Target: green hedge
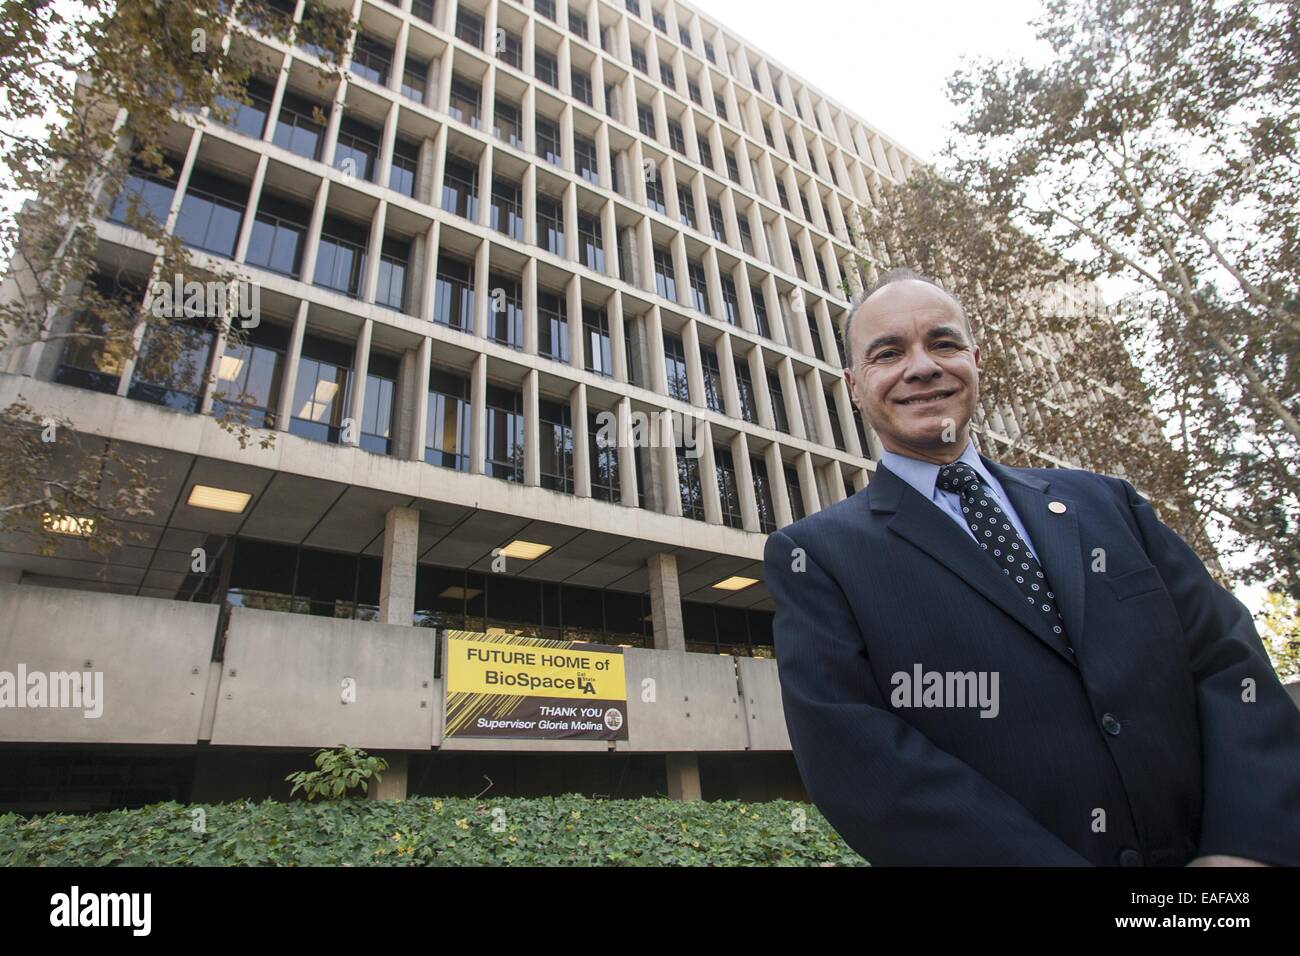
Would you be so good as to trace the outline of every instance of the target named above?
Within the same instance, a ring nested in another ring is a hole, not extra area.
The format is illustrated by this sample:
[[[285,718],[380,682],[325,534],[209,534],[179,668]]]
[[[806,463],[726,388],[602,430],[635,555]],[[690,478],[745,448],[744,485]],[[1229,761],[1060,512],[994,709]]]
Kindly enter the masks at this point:
[[[811,805],[788,801],[762,803],[681,801],[663,799],[605,800],[570,795],[529,799],[414,798],[396,803],[355,798],[324,802],[243,802],[206,806],[167,803],[90,815],[0,816],[0,865],[258,865],[287,866],[318,865],[865,865]]]

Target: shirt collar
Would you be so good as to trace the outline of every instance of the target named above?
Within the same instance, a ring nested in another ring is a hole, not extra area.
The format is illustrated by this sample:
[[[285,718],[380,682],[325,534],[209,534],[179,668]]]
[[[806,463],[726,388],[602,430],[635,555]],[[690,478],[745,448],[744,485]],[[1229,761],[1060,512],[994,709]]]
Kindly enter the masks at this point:
[[[885,449],[881,456],[880,462],[896,475],[910,485],[927,499],[934,500],[938,493],[936,485],[941,465],[902,455]],[[959,458],[954,460],[965,462],[976,471],[984,482],[995,489],[999,486],[985,467],[974,446],[973,441],[968,438],[968,442]]]

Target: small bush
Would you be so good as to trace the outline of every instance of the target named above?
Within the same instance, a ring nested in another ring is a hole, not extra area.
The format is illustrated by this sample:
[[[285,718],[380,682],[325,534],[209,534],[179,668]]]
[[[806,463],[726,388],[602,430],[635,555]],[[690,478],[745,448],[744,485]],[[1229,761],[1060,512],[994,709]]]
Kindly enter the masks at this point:
[[[368,791],[369,780],[379,783],[388,765],[383,758],[368,755],[365,750],[340,744],[337,748],[316,750],[314,761],[318,770],[312,771],[297,771],[286,776],[285,781],[293,784],[290,797],[302,789],[309,802],[319,796],[329,799],[336,799],[359,787],[363,793]]]

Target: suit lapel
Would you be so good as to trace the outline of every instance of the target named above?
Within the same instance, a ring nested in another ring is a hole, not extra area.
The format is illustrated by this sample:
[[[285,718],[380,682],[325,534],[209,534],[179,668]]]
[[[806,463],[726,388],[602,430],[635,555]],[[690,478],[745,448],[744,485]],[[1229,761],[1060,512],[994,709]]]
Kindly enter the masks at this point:
[[[969,535],[938,507],[881,464],[867,488],[871,509],[876,512],[894,513],[888,524],[889,529],[922,550],[1025,627],[1062,659],[1073,665],[1075,660],[1065,651],[1059,636],[1053,634],[1042,614],[1029,604],[1016,587]],[[1035,526],[1026,521],[1026,527],[1038,548],[1039,535]],[[1012,498],[1018,514],[1021,510],[1020,500]],[[1039,508],[1045,510],[1046,500],[1040,495]],[[1044,563],[1045,573],[1051,574],[1048,565]],[[1002,482],[1002,473],[997,471],[997,476]]]
[[[1085,567],[1078,522],[1078,510],[1073,500],[1051,492],[1048,481],[1008,468],[980,456],[987,469],[998,479],[1027,532],[1054,593],[1071,643],[1077,647],[1084,632],[1085,588]],[[1048,505],[1054,502],[1064,505],[1065,510],[1059,514],[1049,510]]]

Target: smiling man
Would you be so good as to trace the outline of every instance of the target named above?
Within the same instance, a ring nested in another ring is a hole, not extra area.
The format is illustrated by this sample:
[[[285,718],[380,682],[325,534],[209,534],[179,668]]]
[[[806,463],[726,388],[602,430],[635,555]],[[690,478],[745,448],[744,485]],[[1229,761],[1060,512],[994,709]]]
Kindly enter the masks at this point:
[[[960,302],[914,273],[894,272],[855,309],[846,330],[852,366],[844,372],[855,402],[886,448],[867,489],[768,536],[765,578],[776,603],[775,641],[787,726],[798,766],[812,800],[851,846],[876,865],[1300,865],[1300,714],[1278,681],[1245,607],[1211,579],[1199,559],[1126,481],[1078,470],[1008,468],[978,454],[968,428],[978,400],[980,354]]]

